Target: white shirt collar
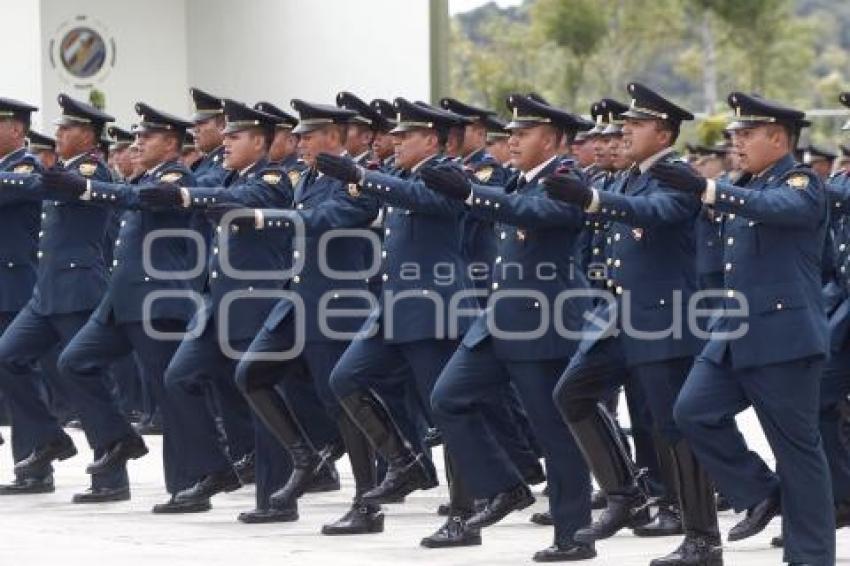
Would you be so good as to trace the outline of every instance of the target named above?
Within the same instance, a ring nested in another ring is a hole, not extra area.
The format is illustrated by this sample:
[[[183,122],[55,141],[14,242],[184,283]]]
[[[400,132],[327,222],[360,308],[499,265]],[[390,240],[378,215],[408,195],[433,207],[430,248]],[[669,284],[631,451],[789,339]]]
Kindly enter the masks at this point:
[[[77,155],[67,160],[61,160],[60,158],[60,162],[63,166],[67,167],[70,167],[73,163],[79,160],[85,156],[89,155],[88,151],[82,153]]]
[[[253,162],[253,163],[246,167],[241,170],[240,169],[239,176],[243,176],[251,169],[257,164],[257,161]]]
[[[522,173],[525,182],[531,182],[535,177],[539,175],[541,171],[558,158],[558,155],[555,155],[528,171]]]
[[[646,159],[639,164],[639,168],[641,173],[645,173],[649,168],[661,159],[667,155],[675,151],[675,148],[671,146],[672,147],[667,147]]]
[[[435,153],[427,157],[418,163],[411,169],[411,173],[414,173],[419,169],[426,163],[438,155],[438,154]]]

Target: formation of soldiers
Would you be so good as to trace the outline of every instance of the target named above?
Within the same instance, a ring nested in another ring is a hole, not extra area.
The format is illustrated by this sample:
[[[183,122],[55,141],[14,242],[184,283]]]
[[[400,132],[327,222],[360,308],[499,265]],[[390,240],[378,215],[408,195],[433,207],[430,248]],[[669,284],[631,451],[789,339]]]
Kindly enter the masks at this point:
[[[62,94],[55,139],[29,131],[33,105],[0,97],[0,390],[10,409],[15,478],[0,495],[53,492],[53,465],[78,452],[62,425],[75,418],[94,453],[90,486],[72,498],[78,504],[129,500],[128,462],[149,452],[142,433],[162,432],[166,500],[152,508],[155,514],[208,512],[214,495],[256,483],[256,509],[239,514],[245,524],[296,521],[299,499],[307,493],[341,489],[334,462],[347,454],[356,484],[349,512],[321,529],[324,535],[358,535],[384,531],[384,507],[439,482],[430,449],[443,444],[450,501],[438,510],[447,520],[420,544],[428,548],[480,545],[482,530],[535,502],[529,486],[545,482],[550,509],[531,520],[554,528],[554,544],[533,554],[536,562],[594,559],[595,543],[628,528],[637,536],[684,537],[671,554],[651,560],[653,566],[723,564],[717,508],[746,512],[727,535],[730,542],[756,535],[781,514],[783,559],[792,564],[833,565],[836,530],[850,523],[850,460],[846,398],[850,390],[850,223],[850,173],[816,164],[838,158],[811,147],[801,163],[795,156],[805,113],[757,96],[732,92],[726,142],[679,157],[673,145],[692,114],[643,84],[630,83],[627,105],[607,97],[592,105],[590,121],[530,93],[507,97],[508,123],[491,111],[445,97],[438,106],[403,99],[364,101],[349,92],[339,93],[335,106],[292,99],[293,115],[267,102],[248,105],[192,88],[196,112],[189,121],[139,102],[137,124],[124,131],[104,111]],[[752,406],[778,462],[774,471],[746,446],[733,417]],[[628,434],[616,420],[621,391],[631,420]]]

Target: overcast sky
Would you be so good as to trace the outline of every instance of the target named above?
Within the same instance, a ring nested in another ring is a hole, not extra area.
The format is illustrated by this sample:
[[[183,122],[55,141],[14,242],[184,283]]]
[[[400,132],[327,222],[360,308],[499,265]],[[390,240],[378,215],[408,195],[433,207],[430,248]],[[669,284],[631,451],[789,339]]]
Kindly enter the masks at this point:
[[[468,11],[482,5],[487,4],[490,0],[449,0],[449,10],[451,15]],[[521,5],[522,0],[495,0],[496,4],[501,7]]]

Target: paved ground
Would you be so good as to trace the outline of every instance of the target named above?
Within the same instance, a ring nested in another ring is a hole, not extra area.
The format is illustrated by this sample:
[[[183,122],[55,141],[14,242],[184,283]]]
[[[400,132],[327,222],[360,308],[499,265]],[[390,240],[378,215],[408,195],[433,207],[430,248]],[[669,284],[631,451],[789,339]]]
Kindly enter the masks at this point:
[[[207,514],[180,516],[154,516],[150,512],[151,505],[164,499],[160,463],[161,437],[147,437],[152,454],[130,465],[134,499],[129,502],[94,507],[69,504],[72,494],[87,483],[83,465],[92,458],[86,449],[76,458],[59,464],[56,477],[58,492],[49,495],[0,498],[0,566],[23,564],[75,566],[84,564],[233,566],[238,565],[397,565],[410,564],[482,566],[531,564],[531,553],[551,543],[551,530],[528,523],[531,513],[545,508],[545,499],[541,497],[536,505],[484,531],[484,546],[449,550],[429,550],[418,547],[418,540],[438,527],[441,521],[434,513],[438,504],[446,499],[445,487],[414,494],[405,505],[387,507],[387,528],[383,534],[356,537],[332,538],[318,534],[322,524],[342,515],[352,492],[352,479],[344,459],[341,466],[343,491],[307,496],[300,505],[301,520],[296,523],[269,525],[242,525],[234,520],[238,512],[253,507],[253,491],[249,488],[215,498],[213,510]],[[589,564],[625,566],[647,565],[650,558],[666,552],[677,544],[677,539],[648,540],[623,534],[598,545],[599,558]],[[768,540],[780,530],[776,520],[764,533],[749,540],[727,546],[725,553],[726,565],[775,565],[781,562],[781,552],[770,548]],[[839,564],[850,564],[850,529],[839,534]],[[742,423],[753,446],[764,453],[765,445],[748,415]],[[11,461],[8,444],[0,448],[0,477],[11,478]],[[721,528],[726,532],[736,519],[729,512],[721,515]],[[80,431],[71,431],[79,448],[86,444]]]

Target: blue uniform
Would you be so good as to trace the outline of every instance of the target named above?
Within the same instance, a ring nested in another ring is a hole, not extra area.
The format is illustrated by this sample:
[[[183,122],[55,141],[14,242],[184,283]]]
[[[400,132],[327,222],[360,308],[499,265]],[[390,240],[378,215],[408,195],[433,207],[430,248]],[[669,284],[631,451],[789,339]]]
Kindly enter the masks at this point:
[[[473,185],[468,212],[484,220],[497,223],[498,250],[493,269],[492,292],[488,309],[478,316],[458,349],[443,370],[432,395],[434,413],[459,471],[476,497],[489,497],[512,488],[523,479],[474,407],[479,402],[512,382],[528,412],[535,435],[540,440],[547,467],[551,511],[556,527],[556,540],[571,540],[576,530],[590,521],[590,477],[580,453],[552,402],[552,391],[577,344],[557,332],[558,324],[545,322],[556,317],[565,328],[575,331],[581,327],[583,313],[592,306],[588,298],[574,297],[558,303],[560,292],[587,289],[587,280],[575,267],[572,252],[585,218],[579,209],[546,199],[541,180],[558,168],[554,159],[533,178],[520,184],[520,176],[514,176],[505,189]],[[522,338],[501,334],[525,332]],[[540,335],[528,336],[540,327]],[[544,274],[538,270],[541,265],[546,266]]]
[[[595,307],[596,321],[585,324],[581,343],[556,389],[556,399],[567,422],[575,432],[582,423],[596,422],[596,402],[608,397],[626,382],[630,408],[636,411],[635,421],[653,427],[655,449],[661,458],[682,438],[672,418],[672,407],[701,342],[688,328],[666,332],[683,313],[690,297],[697,289],[694,224],[700,206],[697,199],[666,187],[648,173],[636,167],[620,178],[612,190],[598,192],[599,205],[594,214],[609,225],[606,240],[607,295]],[[613,463],[601,461],[599,452],[590,452],[590,462],[601,488],[610,495],[630,494],[635,487],[631,474],[618,475],[606,474],[602,468],[614,467]],[[652,339],[641,339],[634,330],[657,333]],[[674,161],[676,156],[668,152],[659,160]],[[614,325],[603,330],[597,321],[609,322]],[[639,455],[645,462],[648,457],[646,446]],[[589,440],[576,433],[580,444]],[[646,403],[650,415],[642,415]]]
[[[456,347],[458,338],[469,325],[469,317],[461,318],[451,330],[449,324],[456,310],[450,306],[453,297],[461,297],[458,307],[474,314],[476,304],[470,294],[462,294],[470,287],[466,272],[466,261],[462,248],[462,222],[463,212],[430,191],[419,181],[416,173],[404,173],[399,177],[368,171],[359,191],[377,196],[387,204],[382,254],[383,258],[382,274],[383,290],[378,306],[364,325],[362,336],[356,338],[337,365],[331,378],[332,387],[337,396],[346,396],[371,385],[368,381],[386,376],[388,367],[395,367],[406,362],[414,373],[418,391],[423,400],[428,400],[439,372]],[[369,329],[377,327],[382,330],[369,336]],[[429,164],[438,163],[441,158],[434,156]],[[444,281],[436,282],[441,273],[445,273]],[[416,273],[409,271],[411,265]]]
[[[824,361],[829,345],[828,325],[823,305],[820,264],[827,225],[826,199],[821,181],[809,170],[797,167],[789,154],[758,176],[741,180],[742,187],[718,181],[714,208],[730,215],[724,223],[725,308],[738,309],[740,295],[748,299],[748,310],[719,317],[710,328],[712,336],[694,365],[676,406],[676,421],[685,433],[701,463],[736,509],[747,509],[781,491],[786,561],[833,565],[835,544],[833,505],[829,473],[818,428],[818,398]],[[748,450],[736,427],[733,416],[753,405],[777,460],[777,475],[754,453]],[[737,339],[717,334],[734,332],[743,323],[749,329]]]
[[[0,193],[0,224],[4,233],[0,245],[0,308],[0,334],[4,332],[14,317],[30,299],[36,276],[36,253],[38,246],[38,233],[40,225],[40,202],[29,199],[21,199],[13,193],[8,195],[5,191]],[[8,403],[12,424],[12,454],[15,462],[22,460],[36,447],[27,429],[27,416],[22,414],[14,403]],[[20,174],[39,173],[42,168],[36,157],[22,148],[9,153],[0,160],[0,172],[9,172]],[[21,386],[33,388],[29,395],[37,395],[39,383],[34,378]]]
[[[57,347],[64,348],[83,326],[105,292],[108,278],[103,245],[109,210],[81,201],[66,202],[42,185],[38,174],[17,179],[23,184],[4,186],[3,193],[9,198],[16,192],[21,199],[43,200],[36,284],[30,300],[0,339],[0,361],[4,388],[13,406],[24,415],[35,446],[43,446],[61,434],[61,429],[31,385],[34,363]],[[84,154],[60,164],[63,169],[74,172],[93,181],[109,181],[111,176],[105,164],[92,154]],[[122,469],[92,477],[92,487],[121,487],[127,484],[126,469]],[[89,443],[95,450],[95,458],[103,451],[89,435]],[[74,397],[74,410],[83,410],[78,398]]]
[[[180,405],[191,404],[205,389],[204,384],[209,382],[216,391],[221,402],[246,404],[235,385],[234,374],[239,352],[244,351],[258,332],[277,298],[263,295],[284,289],[285,280],[259,278],[250,274],[240,275],[239,271],[261,273],[267,277],[285,266],[289,260],[290,249],[260,230],[231,230],[227,232],[218,229],[212,243],[204,303],[190,324],[194,337],[184,339],[171,360],[165,376],[166,393]],[[270,166],[262,159],[244,171],[228,175],[223,187],[192,187],[187,189],[192,209],[199,210],[218,203],[236,203],[246,207],[290,207],[292,202],[292,189],[283,168]],[[197,481],[208,475],[228,469],[233,461],[245,456],[245,450],[254,443],[250,439],[234,444],[243,446],[243,452],[225,455],[218,441],[218,433],[213,415],[204,410],[191,419],[191,429],[182,431],[178,439],[192,477]],[[234,427],[240,425],[225,419],[223,424],[231,446],[235,436],[254,435],[253,427],[246,432]],[[222,265],[222,253],[227,255],[227,265]]]
[[[337,418],[340,413],[339,405],[328,386],[331,370],[349,342],[343,335],[356,333],[368,311],[368,285],[365,277],[352,280],[329,276],[327,269],[351,273],[367,270],[370,255],[368,242],[364,238],[349,235],[327,239],[323,236],[332,230],[366,228],[377,215],[378,203],[367,195],[352,195],[340,181],[309,170],[299,176],[294,195],[294,207],[304,231],[292,247],[292,211],[262,209],[266,224],[260,234],[287,251],[294,262],[303,262],[287,282],[291,296],[276,302],[248,347],[249,354],[240,361],[236,370],[237,385],[250,400],[252,392],[263,390],[270,392],[276,389],[291,401],[307,396],[309,403],[298,406],[279,403],[279,411],[289,414],[300,423],[312,442],[320,447],[334,440],[335,432],[327,417]],[[303,341],[296,360],[271,361],[251,358],[257,354],[289,352],[296,346],[296,335]],[[310,389],[298,385],[305,373],[309,375],[328,416],[317,413]],[[264,498],[257,496],[258,508],[268,506],[267,496],[281,476],[267,478],[270,485],[263,489]],[[340,309],[356,309],[365,313],[360,317],[342,319],[332,314]],[[324,315],[329,308],[328,328],[339,335],[324,332],[319,321]],[[269,458],[259,450],[275,449],[266,441],[258,444],[258,460]],[[277,471],[284,472],[292,468],[290,462],[278,462]],[[320,268],[319,259],[325,260],[326,269]],[[327,241],[323,253],[318,247]],[[264,420],[270,415],[259,415]]]
[[[834,501],[838,504],[850,499],[850,450],[845,439],[841,437],[840,429],[842,422],[840,407],[850,393],[850,225],[844,207],[850,203],[850,176],[845,172],[831,178],[826,185],[828,199],[831,205],[831,237],[827,239],[833,252],[827,256],[832,259],[830,270],[833,276],[824,288],[830,334],[830,358],[824,368],[820,396],[820,431],[831,474]]]
[[[139,190],[144,184],[162,182],[178,183],[191,182],[192,178],[188,169],[177,161],[163,163],[146,173],[137,184],[116,184],[108,182],[91,182],[91,190],[81,197],[107,213],[125,209],[114,250],[112,275],[104,296],[90,318],[61,353],[58,364],[60,373],[74,384],[73,393],[80,408],[80,417],[94,446],[105,450],[119,440],[135,433],[117,408],[106,386],[106,370],[113,362],[135,352],[143,366],[142,372],[160,408],[165,431],[180,426],[181,412],[169,402],[163,388],[163,374],[178,342],[158,339],[148,333],[146,324],[161,332],[180,333],[192,314],[192,301],[185,296],[192,288],[190,280],[174,277],[173,273],[190,270],[187,259],[194,244],[185,237],[160,238],[151,242],[149,252],[150,267],[163,273],[150,272],[145,264],[145,241],[152,232],[159,230],[187,230],[189,217],[188,213],[148,209],[139,198]],[[185,484],[185,471],[174,464],[180,457],[166,440],[164,455],[166,485]],[[151,300],[156,292],[163,293],[163,298]]]

